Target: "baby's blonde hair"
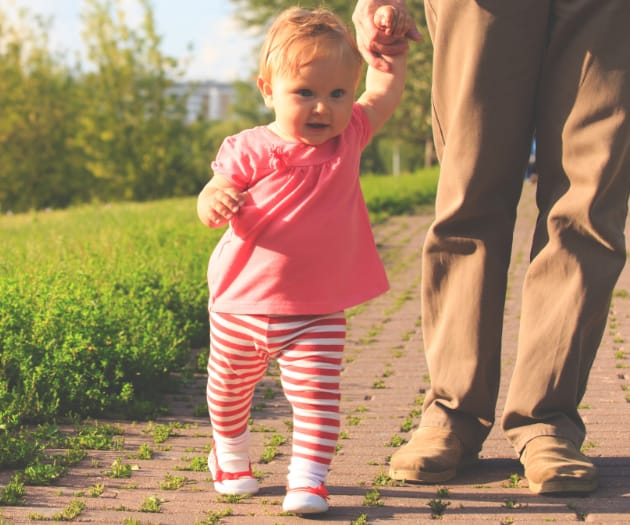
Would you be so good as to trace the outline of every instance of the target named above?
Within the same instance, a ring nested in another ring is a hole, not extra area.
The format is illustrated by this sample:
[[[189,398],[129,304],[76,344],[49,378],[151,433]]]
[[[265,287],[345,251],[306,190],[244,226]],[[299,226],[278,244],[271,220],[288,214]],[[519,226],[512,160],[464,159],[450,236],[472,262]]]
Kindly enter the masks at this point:
[[[338,56],[340,59],[348,57],[356,63],[358,80],[361,69],[362,59],[353,36],[349,29],[334,13],[322,8],[311,10],[295,7],[291,7],[280,14],[272,24],[263,42],[261,51],[259,75],[265,82],[271,82],[273,75],[297,74],[300,68],[310,63],[318,57]]]

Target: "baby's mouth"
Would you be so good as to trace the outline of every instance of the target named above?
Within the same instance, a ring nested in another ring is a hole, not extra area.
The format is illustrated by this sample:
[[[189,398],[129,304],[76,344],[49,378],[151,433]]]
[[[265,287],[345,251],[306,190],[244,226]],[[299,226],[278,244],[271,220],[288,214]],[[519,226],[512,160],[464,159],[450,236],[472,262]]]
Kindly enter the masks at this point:
[[[323,129],[327,127],[328,127],[328,125],[323,123],[309,123],[308,122],[307,127],[314,129]]]

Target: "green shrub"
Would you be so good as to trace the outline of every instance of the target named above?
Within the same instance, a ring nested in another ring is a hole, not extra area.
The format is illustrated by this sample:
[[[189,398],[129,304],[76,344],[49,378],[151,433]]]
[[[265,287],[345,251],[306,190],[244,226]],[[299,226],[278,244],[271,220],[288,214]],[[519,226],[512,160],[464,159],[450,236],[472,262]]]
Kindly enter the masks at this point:
[[[391,216],[400,215],[416,211],[419,207],[433,204],[435,197],[438,175],[439,173],[437,167],[418,174],[412,174],[397,176],[382,176],[374,175],[362,177],[361,184],[372,222],[379,223]]]

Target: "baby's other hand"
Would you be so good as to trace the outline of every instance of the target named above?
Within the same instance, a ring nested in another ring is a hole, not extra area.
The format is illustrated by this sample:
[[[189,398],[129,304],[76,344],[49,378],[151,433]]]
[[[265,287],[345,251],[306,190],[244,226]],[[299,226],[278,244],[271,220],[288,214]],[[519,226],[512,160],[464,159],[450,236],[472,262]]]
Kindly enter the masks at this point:
[[[219,188],[215,187],[206,193],[201,211],[202,220],[207,226],[216,228],[224,225],[232,219],[238,212],[245,200],[246,192],[240,192],[234,188]]]

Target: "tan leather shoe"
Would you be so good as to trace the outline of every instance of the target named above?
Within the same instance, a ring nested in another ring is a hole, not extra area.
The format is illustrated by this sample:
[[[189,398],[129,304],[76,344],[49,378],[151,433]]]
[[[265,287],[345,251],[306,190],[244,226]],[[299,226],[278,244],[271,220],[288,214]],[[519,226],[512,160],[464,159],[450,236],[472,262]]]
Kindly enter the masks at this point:
[[[537,494],[564,494],[589,493],[595,490],[598,484],[598,474],[595,465],[569,440],[554,436],[539,436],[528,442],[521,456],[520,460],[524,467],[530,490]]]
[[[463,444],[457,436],[448,429],[435,427],[420,427],[414,432],[410,441],[395,452],[391,457],[389,475],[392,479],[423,483],[437,483],[447,481],[455,477],[457,468],[469,465],[477,459],[476,455],[472,457],[465,455]]]

